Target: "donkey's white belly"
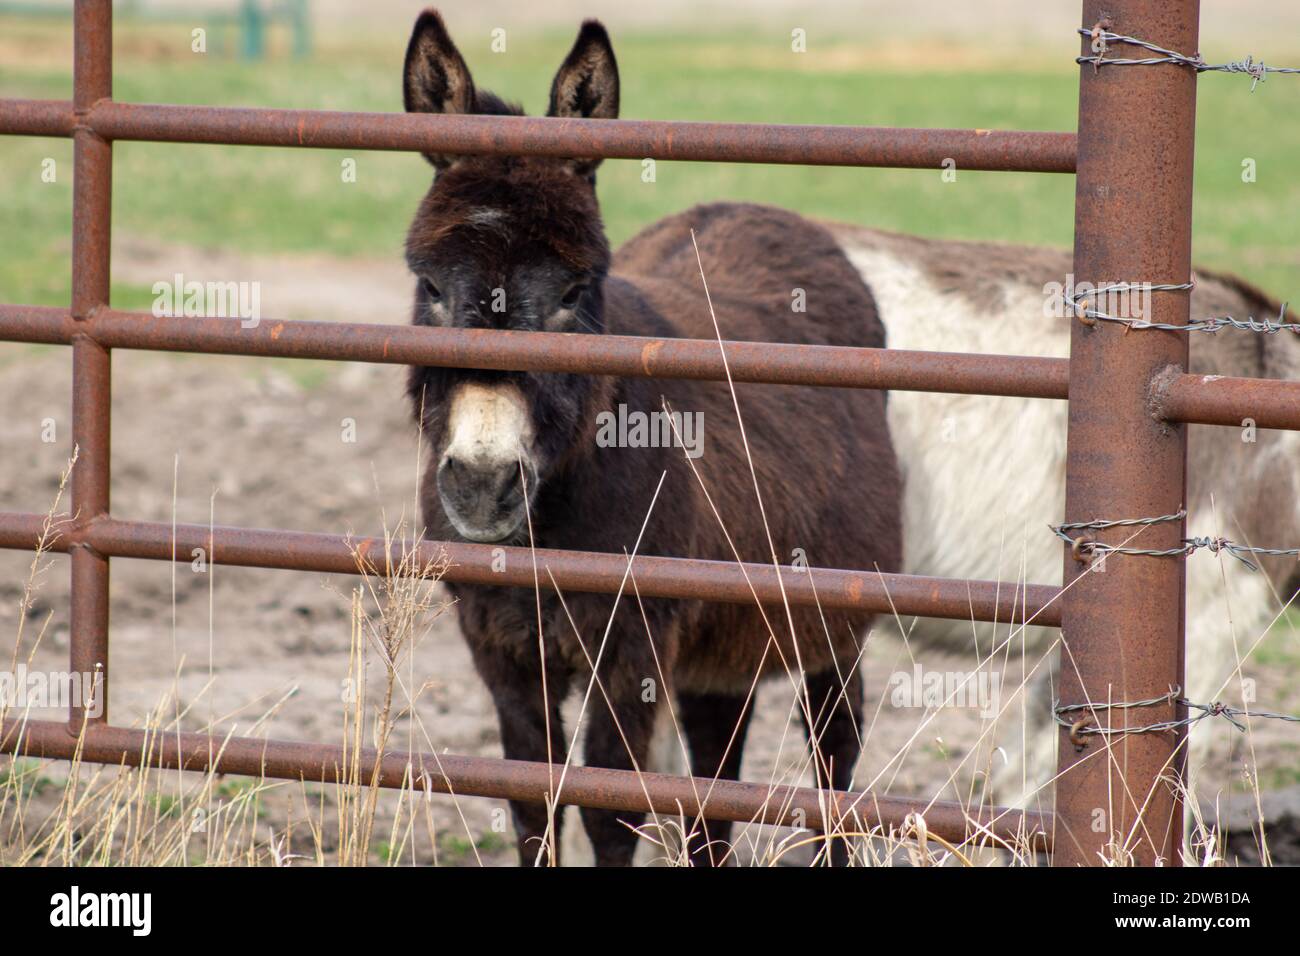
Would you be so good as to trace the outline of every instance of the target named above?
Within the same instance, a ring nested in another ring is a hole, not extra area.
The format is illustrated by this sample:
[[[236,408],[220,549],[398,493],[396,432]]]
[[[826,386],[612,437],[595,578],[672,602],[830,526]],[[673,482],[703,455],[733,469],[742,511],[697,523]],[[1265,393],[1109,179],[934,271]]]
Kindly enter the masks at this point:
[[[904,482],[904,563],[906,573],[1055,585],[1062,581],[1062,545],[1047,526],[1063,519],[1068,406],[1062,401],[895,391],[889,395],[888,416]],[[977,302],[937,287],[931,276],[867,239],[858,245],[849,233],[840,233],[840,243],[875,297],[892,349],[1066,357],[1069,350],[1069,321],[1044,314],[1045,291],[1026,284],[1006,284],[998,301]],[[1246,644],[1263,629],[1274,605],[1267,577],[1246,571],[1238,562],[1198,555],[1188,564],[1188,696],[1199,701],[1221,699],[1236,659],[1232,644],[1232,625]],[[1002,721],[1011,763],[994,779],[997,802],[1022,802],[1051,777],[1055,764],[1055,728],[1050,721],[1051,689],[1041,681],[1034,694],[1012,700]],[[1008,626],[921,619],[909,639],[986,659],[996,644],[1001,657]],[[1034,629],[1013,642],[1002,697],[1020,684],[1020,660],[1044,675],[1055,631]],[[1208,504],[1209,492],[1221,503],[1251,492],[1246,475],[1239,475],[1231,488],[1201,488],[1200,501],[1189,502],[1189,534],[1215,534],[1216,519]],[[1192,731],[1192,771],[1207,757],[1209,738],[1224,739],[1226,732],[1203,721]]]
[[[1051,584],[1061,581],[1061,547],[1047,526],[1061,518],[1064,499],[1067,405],[1060,401],[898,391],[889,395],[888,417],[904,480],[904,564],[907,573]],[[1068,356],[1068,326],[1062,319],[1044,317],[1042,290],[1007,286],[1002,300],[980,305],[937,288],[925,274],[885,251],[848,247],[846,251],[874,294],[892,349],[1055,356]],[[973,647],[970,622],[923,621],[924,638],[958,648]]]

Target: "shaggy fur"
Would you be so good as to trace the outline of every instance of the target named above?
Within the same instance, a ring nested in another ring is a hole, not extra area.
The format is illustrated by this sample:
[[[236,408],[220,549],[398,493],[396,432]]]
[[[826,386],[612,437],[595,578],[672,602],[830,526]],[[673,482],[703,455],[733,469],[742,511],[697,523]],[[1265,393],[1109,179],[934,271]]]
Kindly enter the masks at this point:
[[[447,514],[449,487],[464,499],[483,486],[500,497],[494,515],[526,514],[506,543],[622,554],[633,552],[728,561],[789,562],[799,548],[813,565],[894,571],[901,562],[900,486],[880,392],[737,385],[748,455],[727,384],[415,367],[410,393],[433,454],[421,494],[427,533],[435,540],[459,537]],[[752,205],[718,204],[693,209],[652,226],[610,258],[592,187],[592,160],[433,157],[441,171],[409,230],[408,261],[419,278],[413,321],[438,325],[713,339],[715,334],[691,237],[693,229],[724,338],[883,347],[885,339],[872,297],[827,230],[791,213]],[[845,787],[858,756],[862,693],[857,664],[869,616],[734,605],[589,594],[453,585],[461,629],[496,706],[507,758],[563,761],[566,747],[559,705],[571,691],[586,686],[597,657],[599,685],[586,716],[585,760],[594,766],[644,770],[656,717],[675,695],[695,774],[735,778],[739,773],[751,688],[756,680],[779,676],[804,681],[824,785]],[[522,485],[504,489],[446,458],[448,405],[466,383],[523,394],[534,424]],[[425,110],[482,101],[435,13],[418,21],[407,63],[407,101]],[[603,28],[588,22],[552,86],[556,115],[608,115],[617,102],[617,75]],[[702,415],[704,454],[689,461],[680,448],[598,447],[596,418],[601,411],[661,412],[665,399],[674,411]],[[583,822],[600,864],[630,863],[641,815],[584,809]],[[537,860],[548,814],[540,804],[512,803],[522,862]],[[709,824],[691,844],[702,864],[721,855],[731,827]],[[806,312],[792,309],[799,289],[806,292]],[[503,289],[505,309],[485,307]]]
[[[1063,518],[1067,411],[1065,402],[899,392],[890,395],[889,420],[905,482],[904,515],[907,572],[940,576],[1060,583],[1063,547],[1046,526]],[[932,240],[837,224],[830,227],[875,297],[893,348],[1068,357],[1070,319],[1044,315],[1046,283],[1062,283],[1072,267],[1069,251],[1009,245]],[[1300,459],[1300,434],[1261,430],[1253,437],[1244,429],[1192,425],[1189,432],[1188,534],[1218,536],[1266,547],[1291,547],[1300,541],[1300,500],[1295,463]],[[1295,560],[1263,557],[1261,574],[1228,557],[1197,554],[1187,559],[1187,693],[1192,701],[1241,701],[1236,662],[1294,591]],[[1054,652],[1030,681],[1029,695],[1003,694],[1006,707],[1000,728],[1009,762],[995,762],[994,803],[1050,802],[1050,790],[1041,790],[1055,772],[1056,733],[1052,718]],[[1191,368],[1194,373],[1281,379],[1300,378],[1300,341],[1289,333],[1267,336],[1228,330],[1214,335],[1191,333]],[[1277,317],[1280,304],[1238,279],[1198,269],[1190,314]],[[1007,638],[1007,629],[922,618],[910,636],[914,642],[985,657]],[[1056,632],[1035,629],[998,651],[1012,660],[1003,687],[1014,688],[1039,659]],[[1220,722],[1203,721],[1192,729],[1190,768],[1193,774],[1236,733]]]

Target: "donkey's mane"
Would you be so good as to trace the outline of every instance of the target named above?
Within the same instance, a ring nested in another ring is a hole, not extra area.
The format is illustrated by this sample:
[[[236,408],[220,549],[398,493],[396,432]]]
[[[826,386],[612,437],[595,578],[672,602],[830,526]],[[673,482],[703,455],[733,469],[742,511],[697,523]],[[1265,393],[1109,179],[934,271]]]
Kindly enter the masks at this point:
[[[474,114],[489,115],[522,116],[526,113],[520,104],[506,101],[492,92],[484,90],[476,90],[474,109]]]
[[[408,251],[416,257],[419,250],[456,238],[488,248],[499,248],[503,243],[522,244],[533,242],[545,244],[577,272],[604,272],[610,255],[596,201],[589,188],[554,159],[506,156],[466,156],[438,175],[434,188],[421,206],[408,237]]]

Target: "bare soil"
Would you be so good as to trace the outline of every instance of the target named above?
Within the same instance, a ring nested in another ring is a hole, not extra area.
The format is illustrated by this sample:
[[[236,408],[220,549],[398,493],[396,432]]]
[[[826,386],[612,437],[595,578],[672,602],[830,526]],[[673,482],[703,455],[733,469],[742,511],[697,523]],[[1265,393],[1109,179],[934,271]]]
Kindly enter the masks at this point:
[[[412,514],[418,449],[403,394],[403,368],[119,352],[113,359],[113,512],[126,518],[348,533],[373,533]],[[219,554],[208,572],[196,573],[188,563],[115,560],[111,569],[111,714],[115,724],[140,724],[173,687],[194,710],[183,724],[308,741],[338,742],[343,728],[343,683],[348,671],[351,578],[221,566]],[[908,649],[886,626],[869,640],[866,660],[870,729],[857,780],[880,793],[971,800],[971,773],[988,754],[969,761],[984,727],[975,709],[943,709],[926,724],[926,709],[890,706],[889,676],[912,667]],[[0,350],[0,456],[0,508],[44,513],[51,506],[71,449],[69,424],[70,366],[66,350],[5,345]],[[453,613],[439,618],[411,661],[416,683],[430,682],[394,738],[395,746],[471,755],[500,756],[495,715],[456,630]],[[263,291],[263,309],[272,316],[301,314],[290,303],[307,301],[316,320],[389,321],[405,304],[406,281],[399,266],[285,257],[250,273],[279,277]],[[800,780],[804,741],[791,713],[791,690],[784,682],[762,689],[745,763],[746,780]],[[487,864],[513,862],[508,840],[489,836],[494,800],[434,798],[444,862],[475,862],[469,839]],[[39,579],[33,621],[49,623],[30,665],[40,669],[64,669],[69,644],[67,559],[55,555]],[[1295,772],[1296,742],[1291,725],[1265,725],[1254,733],[1259,775],[1267,784]],[[0,634],[11,635],[32,555],[0,551]],[[1202,795],[1219,795],[1223,809],[1248,813],[1238,759],[1208,769]],[[114,277],[128,281],[158,274],[157,251],[122,236]],[[1260,700],[1294,700],[1294,673],[1285,667],[1261,680]],[[211,253],[170,247],[166,269],[202,275]],[[973,666],[968,657],[928,655],[927,669],[964,672]],[[1280,820],[1281,854],[1294,852],[1294,819]],[[288,810],[272,800],[266,806],[266,825],[282,827]],[[41,440],[49,419],[54,423],[54,442]],[[344,440],[349,418],[355,425],[355,441]],[[223,274],[250,274],[234,265]]]

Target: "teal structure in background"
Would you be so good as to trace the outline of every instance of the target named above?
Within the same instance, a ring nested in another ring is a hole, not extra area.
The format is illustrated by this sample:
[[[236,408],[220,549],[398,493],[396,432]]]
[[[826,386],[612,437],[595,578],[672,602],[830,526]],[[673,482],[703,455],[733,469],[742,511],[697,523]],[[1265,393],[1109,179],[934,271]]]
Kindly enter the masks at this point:
[[[120,22],[141,21],[187,23],[204,26],[209,32],[209,52],[223,54],[227,51],[231,32],[237,34],[238,54],[245,60],[262,60],[267,56],[269,31],[282,25],[289,34],[289,49],[293,57],[302,58],[311,54],[312,38],[308,0],[243,0],[224,9],[207,8],[200,2],[192,10],[177,6],[157,6],[137,0],[116,0],[114,13]],[[65,17],[71,23],[72,9],[71,3],[41,3],[30,0],[0,0],[0,15]]]

